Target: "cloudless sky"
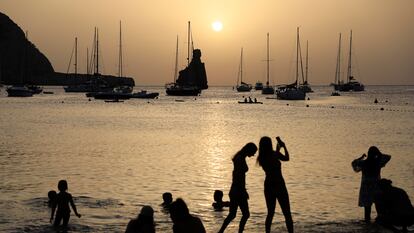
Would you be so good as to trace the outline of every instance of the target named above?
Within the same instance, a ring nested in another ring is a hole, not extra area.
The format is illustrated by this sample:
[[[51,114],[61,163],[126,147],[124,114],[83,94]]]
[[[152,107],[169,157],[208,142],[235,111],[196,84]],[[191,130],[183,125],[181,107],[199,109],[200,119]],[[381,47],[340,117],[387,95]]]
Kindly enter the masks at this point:
[[[409,0],[222,0],[46,0],[0,0],[0,11],[6,14],[25,31],[29,31],[29,39],[48,57],[57,72],[66,72],[74,42],[74,37],[78,37],[78,72],[86,72],[86,48],[91,48],[95,26],[99,28],[100,46],[104,64],[103,73],[116,75],[118,69],[119,23],[121,19],[123,34],[124,74],[134,78],[137,85],[162,85],[173,80],[175,57],[176,36],[179,35],[179,69],[185,68],[187,53],[187,22],[191,21],[195,48],[200,48],[202,52],[202,61],[205,63],[209,85],[235,85],[240,57],[240,48],[244,47],[244,81],[254,84],[258,80],[265,82],[266,72],[266,33],[270,32],[270,83],[275,84],[289,83],[294,81],[296,27],[300,26],[302,51],[305,56],[306,39],[309,41],[309,80],[311,84],[327,84],[334,81],[339,32],[342,32],[342,70],[346,71],[349,49],[349,33],[353,30],[354,77],[365,84],[414,84],[414,1]],[[223,22],[223,30],[219,32],[213,31],[211,24],[217,20]]]

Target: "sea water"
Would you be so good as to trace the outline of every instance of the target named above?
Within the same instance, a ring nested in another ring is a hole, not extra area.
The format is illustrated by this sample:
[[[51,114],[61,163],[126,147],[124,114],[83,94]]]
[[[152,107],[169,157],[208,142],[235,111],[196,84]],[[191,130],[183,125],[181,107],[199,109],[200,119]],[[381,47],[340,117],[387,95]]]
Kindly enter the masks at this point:
[[[61,87],[48,88],[54,95],[41,94],[30,98],[8,98],[3,87],[0,97],[0,232],[54,232],[49,222],[50,210],[46,204],[48,190],[57,190],[58,181],[66,178],[81,217],[71,216],[68,232],[124,232],[128,221],[136,216],[143,205],[151,205],[155,211],[154,215],[157,232],[172,232],[172,221],[160,206],[163,192],[171,192],[174,198],[182,197],[188,205],[191,213],[201,218],[207,232],[217,232],[228,212],[215,212],[212,207],[214,189],[219,189],[228,194],[233,166],[231,157],[248,142],[258,143],[262,136],[280,137],[284,140],[292,159],[282,163],[283,174],[289,191],[292,214],[297,232],[388,232],[374,224],[362,224],[363,209],[357,206],[361,174],[352,171],[351,161],[366,152],[370,146],[377,145],[382,152],[393,156],[382,172],[382,176],[391,179],[395,186],[403,188],[414,202],[414,86],[368,86],[363,93],[344,93],[337,97],[330,97],[331,87],[314,87],[315,92],[308,94],[309,101],[284,101],[267,98],[258,91],[238,93],[230,87],[211,87],[197,97],[180,97],[166,96],[163,87],[146,88],[160,93],[159,98],[154,100],[131,99],[121,103],[109,103],[99,100],[89,99],[80,93],[65,93]],[[264,232],[264,223],[267,211],[263,192],[264,172],[256,163],[256,156],[247,159],[249,169],[246,180],[251,214],[244,232]],[[272,228],[272,232],[286,232],[281,208],[277,206]],[[245,96],[255,98],[264,104],[238,104]],[[227,232],[237,232],[241,212],[229,226]]]

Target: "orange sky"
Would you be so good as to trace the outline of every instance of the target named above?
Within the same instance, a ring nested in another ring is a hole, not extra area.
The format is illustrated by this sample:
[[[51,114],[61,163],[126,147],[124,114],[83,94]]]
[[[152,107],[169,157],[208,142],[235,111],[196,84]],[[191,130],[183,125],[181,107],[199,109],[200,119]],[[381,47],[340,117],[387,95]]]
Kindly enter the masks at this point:
[[[101,49],[104,63],[103,74],[116,74],[118,65],[119,21],[122,20],[123,32],[124,75],[135,77],[136,85],[162,85],[173,80],[176,36],[180,38],[179,59],[180,69],[184,68],[186,61],[186,46],[187,21],[191,21],[193,31],[194,45],[202,50],[202,60],[206,66],[209,85],[235,85],[239,63],[240,47],[244,47],[244,81],[254,83],[258,80],[265,81],[266,33],[270,32],[270,71],[271,83],[276,84],[294,82],[296,26],[300,26],[302,47],[309,41],[309,80],[311,84],[326,84],[333,82],[335,70],[339,31],[343,34],[342,48],[344,52],[342,70],[346,70],[347,55],[349,47],[349,31],[353,30],[355,78],[365,84],[414,84],[414,17],[412,13],[414,0],[294,0],[290,1],[272,0],[204,0],[120,0],[0,0],[0,11],[6,14],[25,31],[29,31],[29,38],[50,60],[56,71],[66,72],[75,37],[78,37],[79,72],[86,72],[86,48],[91,47],[94,27],[99,27]],[[211,22],[219,20],[225,25],[221,32],[212,31]]]

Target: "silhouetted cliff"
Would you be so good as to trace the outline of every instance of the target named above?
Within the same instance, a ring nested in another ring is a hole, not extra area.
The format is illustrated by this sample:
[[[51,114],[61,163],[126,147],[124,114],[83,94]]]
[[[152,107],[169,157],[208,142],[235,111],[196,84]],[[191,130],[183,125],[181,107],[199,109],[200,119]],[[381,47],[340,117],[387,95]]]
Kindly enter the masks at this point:
[[[28,83],[40,85],[74,85],[83,83],[91,79],[92,75],[80,74],[75,76],[72,74],[66,74],[55,72],[48,58],[38,50],[34,44],[27,40],[25,34],[18,25],[13,22],[8,16],[0,12],[0,65],[1,79],[2,83],[9,85],[16,84]],[[133,78],[127,77],[120,78],[109,75],[100,75],[108,84],[113,86],[122,85],[127,85],[134,86],[135,84]]]
[[[0,67],[2,74],[2,81],[7,84],[26,82],[36,83],[38,82],[37,77],[47,74],[53,73],[54,69],[48,59],[38,50],[34,44],[27,40],[25,34],[18,25],[13,22],[8,16],[0,12]]]

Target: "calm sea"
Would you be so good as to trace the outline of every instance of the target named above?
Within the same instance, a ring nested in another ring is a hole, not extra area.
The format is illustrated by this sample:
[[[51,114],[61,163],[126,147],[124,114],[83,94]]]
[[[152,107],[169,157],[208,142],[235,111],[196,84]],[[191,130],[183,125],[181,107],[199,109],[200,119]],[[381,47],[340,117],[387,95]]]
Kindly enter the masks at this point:
[[[160,208],[163,192],[171,192],[174,198],[181,197],[188,203],[191,212],[201,218],[208,232],[217,232],[228,212],[214,212],[211,205],[215,188],[228,193],[233,169],[231,158],[246,142],[258,143],[261,136],[280,137],[285,141],[291,155],[291,161],[283,163],[282,167],[290,197],[295,226],[298,232],[387,232],[377,226],[362,224],[363,210],[357,206],[361,174],[353,172],[350,162],[367,151],[371,145],[377,145],[382,152],[392,155],[392,159],[382,171],[382,176],[393,180],[393,184],[406,190],[414,202],[414,86],[368,86],[365,93],[347,93],[337,97],[330,97],[331,87],[315,87],[315,92],[308,95],[310,100],[289,102],[266,98],[258,92],[237,93],[230,87],[211,87],[196,98],[166,96],[163,87],[146,88],[160,93],[159,99],[151,100],[132,99],[121,103],[107,103],[93,99],[89,101],[83,94],[64,93],[62,88],[47,88],[53,95],[42,94],[31,98],[6,98],[5,87],[0,91],[0,232],[53,232],[49,222],[50,210],[47,206],[47,191],[56,190],[59,179],[66,179],[82,218],[71,217],[68,232],[124,232],[129,219],[135,217],[143,205],[154,206],[157,232],[172,232],[171,220]],[[251,216],[246,225],[246,232],[264,232],[266,208],[263,192],[264,173],[253,157],[248,159],[247,184]],[[283,216],[277,205],[272,232],[286,232]],[[263,104],[238,104],[243,95],[259,99]],[[227,232],[237,232],[240,213],[229,226]],[[373,104],[376,97],[380,103]]]

